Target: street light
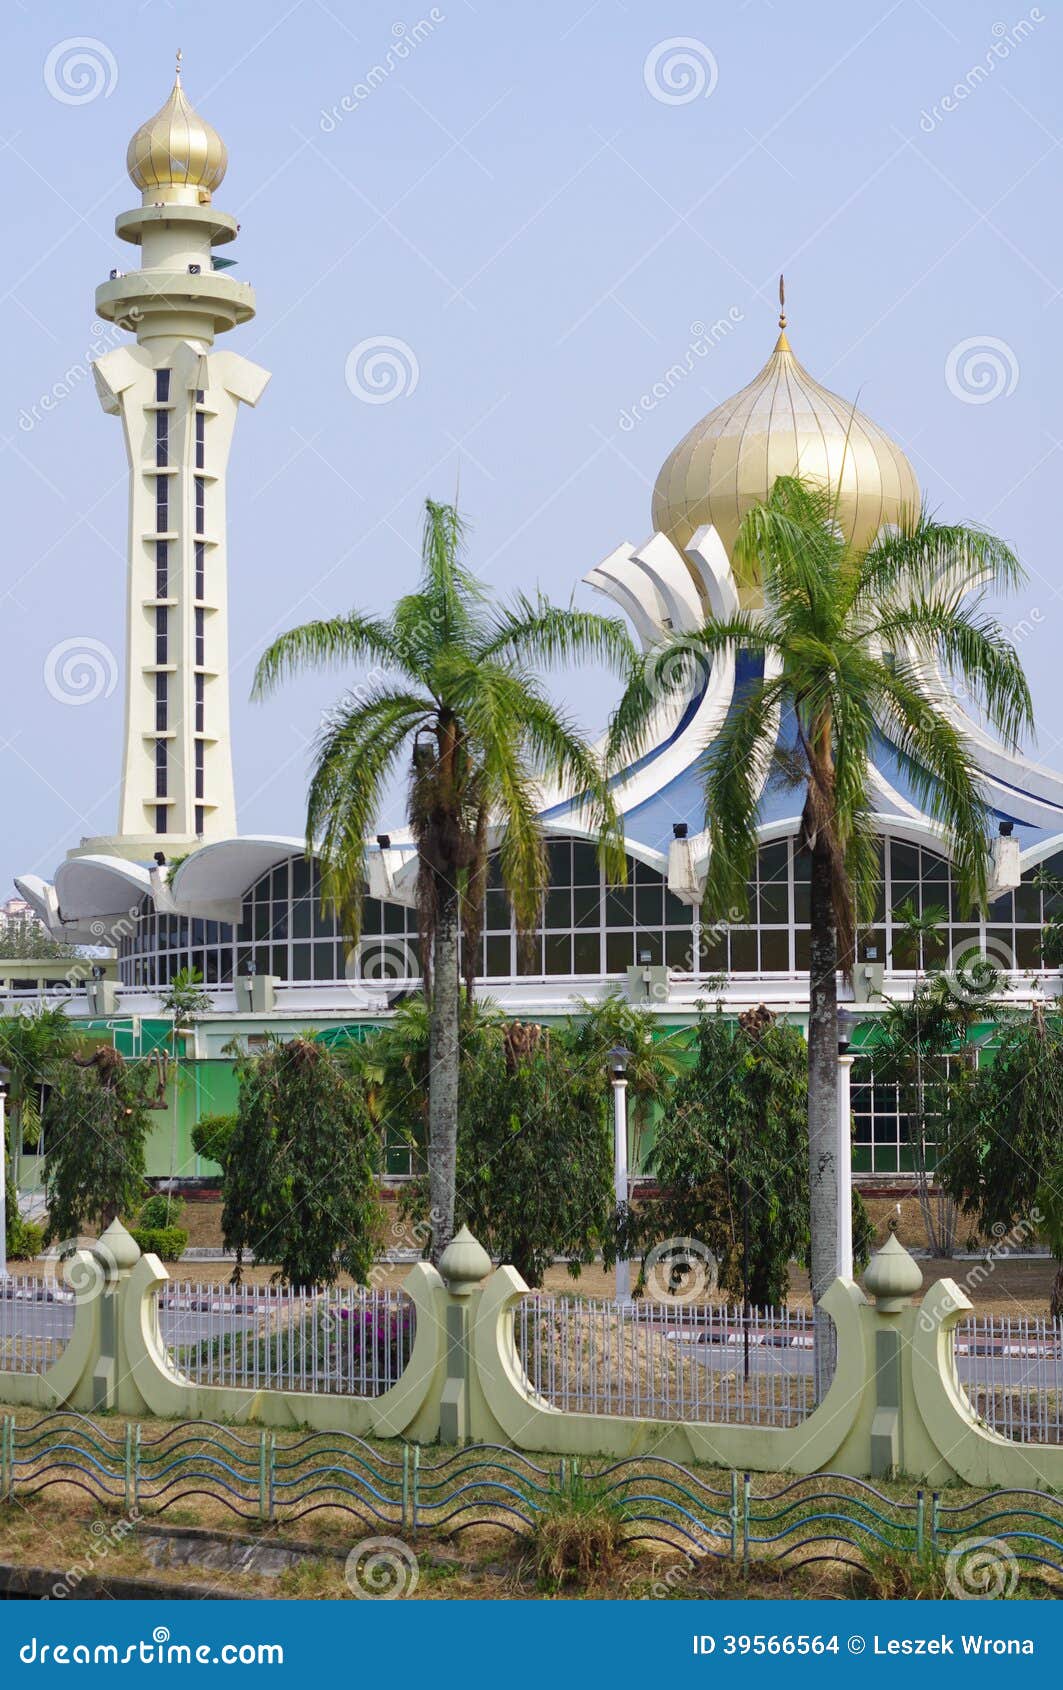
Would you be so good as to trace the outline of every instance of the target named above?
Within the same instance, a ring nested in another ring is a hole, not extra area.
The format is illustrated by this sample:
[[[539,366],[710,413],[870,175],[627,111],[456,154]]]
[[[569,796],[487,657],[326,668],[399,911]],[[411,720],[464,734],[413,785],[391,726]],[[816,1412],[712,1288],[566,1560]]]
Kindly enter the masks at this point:
[[[6,1107],[8,1087],[11,1076],[10,1070],[0,1063],[0,1281],[8,1279],[8,1271],[6,1241],[7,1223],[7,1136]]]
[[[627,1085],[627,1070],[631,1053],[625,1046],[615,1046],[608,1053],[609,1070],[613,1093],[614,1119],[614,1192],[617,1211],[626,1210],[629,1198],[629,1184],[626,1095]],[[630,1301],[630,1262],[618,1255],[615,1268],[615,1297],[618,1302]]]
[[[848,1279],[853,1277],[852,1211],[852,1156],[850,1091],[852,1067],[855,1059],[851,1049],[857,1018],[849,1009],[841,1008],[837,1017],[838,1051],[836,1123],[836,1157],[838,1210],[836,1232],[837,1245],[836,1276]]]

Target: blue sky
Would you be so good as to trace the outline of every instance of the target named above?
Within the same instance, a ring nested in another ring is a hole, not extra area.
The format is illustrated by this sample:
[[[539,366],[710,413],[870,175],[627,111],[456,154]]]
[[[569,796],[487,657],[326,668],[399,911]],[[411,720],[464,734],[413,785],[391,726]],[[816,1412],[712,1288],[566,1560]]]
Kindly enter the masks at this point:
[[[774,343],[778,271],[786,270],[791,343],[813,375],[860,405],[905,444],[932,508],[991,526],[1017,546],[1031,580],[1006,608],[1035,690],[1043,761],[1063,763],[1058,494],[1063,468],[1059,357],[1063,278],[1060,164],[1063,11],[980,3],[653,4],[640,0],[505,7],[449,0],[434,8],[297,0],[219,4],[85,2],[9,7],[3,58],[0,194],[5,216],[2,627],[0,754],[0,897],[16,871],[48,873],[79,836],[113,831],[118,805],[125,600],[126,469],[119,424],[99,411],[87,368],[98,335],[93,288],[129,256],[113,235],[114,216],[138,202],[123,168],[128,137],[167,97],[175,47],[183,48],[186,93],[226,138],[231,166],[216,202],[242,220],[237,274],[257,286],[258,318],[226,342],[274,372],[263,402],[240,418],[229,484],[234,763],[242,831],[301,831],[309,742],[338,681],[306,678],[265,707],[247,702],[254,659],[277,629],[349,605],[382,608],[415,580],[421,502],[462,490],[476,567],[503,591],[538,583],[560,599],[616,544],[648,536],[650,489],[662,460],[695,420],[753,376]],[[688,351],[698,325],[729,316],[733,326],[691,374],[633,426],[621,420]],[[383,404],[361,398],[353,347],[398,340],[399,392]],[[92,701],[74,706],[48,678],[66,641],[95,653],[103,682]],[[564,691],[589,727],[600,725],[610,696],[598,674],[566,675]],[[89,64],[82,82],[68,45],[84,37]]]

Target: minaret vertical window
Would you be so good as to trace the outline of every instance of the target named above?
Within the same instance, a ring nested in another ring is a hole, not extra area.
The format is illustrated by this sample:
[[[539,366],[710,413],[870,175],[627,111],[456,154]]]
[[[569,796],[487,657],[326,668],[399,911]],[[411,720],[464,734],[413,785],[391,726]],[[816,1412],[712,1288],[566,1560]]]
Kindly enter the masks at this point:
[[[201,801],[204,797],[204,743],[202,739],[197,739],[195,743],[195,798]]]
[[[205,665],[205,619],[203,607],[197,606],[195,610],[195,664],[201,667]]]
[[[155,792],[156,798],[165,798],[167,794],[167,751],[166,742],[160,739],[155,742]]]
[[[164,598],[168,596],[168,543],[164,541],[157,541],[155,549],[156,569],[156,598]]]
[[[205,676],[201,673],[197,673],[194,678],[195,686],[195,732],[204,733],[205,703]]]
[[[197,540],[194,547],[195,577],[195,598],[202,601],[205,597],[205,543]]]
[[[205,468],[205,412],[199,408],[204,404],[204,390],[197,390],[195,397],[197,408],[195,419],[195,468],[200,469]]]
[[[197,474],[195,478],[195,533],[200,536],[204,534],[205,496],[205,478]]]
[[[168,663],[168,635],[167,612],[165,607],[156,607],[155,645],[156,649],[155,656],[156,664],[162,665]]]
[[[155,725],[157,733],[165,733],[167,728],[168,677],[165,672],[155,674]]]

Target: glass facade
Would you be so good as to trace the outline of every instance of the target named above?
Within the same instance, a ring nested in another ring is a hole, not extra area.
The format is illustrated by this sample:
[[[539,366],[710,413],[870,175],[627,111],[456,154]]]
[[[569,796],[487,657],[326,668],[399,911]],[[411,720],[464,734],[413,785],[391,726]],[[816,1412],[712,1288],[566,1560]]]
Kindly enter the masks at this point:
[[[601,871],[593,845],[564,838],[548,844],[549,883],[543,894],[541,922],[527,949],[519,945],[496,861],[490,863],[478,971],[485,984],[571,981],[576,994],[598,979],[621,980],[630,964],[666,965],[676,979],[797,977],[808,965],[808,871],[789,839],[760,847],[747,921],[715,929],[702,922],[701,913],[674,898],[660,872],[629,856],[627,885],[611,885]],[[164,986],[183,968],[198,969],[209,986],[222,986],[253,970],[294,986],[416,985],[420,972],[416,911],[398,903],[365,899],[360,943],[353,950],[331,910],[322,911],[318,864],[294,855],[260,876],[244,895],[240,926],[157,913],[145,899],[133,934],[119,945],[119,979],[129,987],[150,990]],[[1039,870],[1028,871],[1019,889],[994,903],[984,924],[962,909],[947,861],[934,851],[889,838],[880,844],[880,874],[875,921],[861,937],[861,956],[902,972],[941,965],[953,952],[973,943],[986,948],[996,967],[1039,967],[1041,924],[1060,900],[1034,883]],[[854,1168],[865,1175],[905,1175],[918,1167],[911,1125],[896,1088],[878,1083],[866,1059],[859,1061],[853,1075]],[[918,952],[904,932],[903,912],[910,908],[923,917],[939,911],[935,938],[923,937]],[[1043,865],[1063,878],[1063,851]]]

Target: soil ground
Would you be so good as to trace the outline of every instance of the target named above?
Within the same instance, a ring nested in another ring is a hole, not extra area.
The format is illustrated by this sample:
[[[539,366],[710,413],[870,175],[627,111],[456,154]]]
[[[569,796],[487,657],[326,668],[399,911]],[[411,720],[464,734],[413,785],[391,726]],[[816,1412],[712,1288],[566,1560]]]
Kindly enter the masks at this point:
[[[1048,1256],[1018,1259],[1002,1253],[987,1267],[984,1256],[976,1260],[920,1257],[924,1291],[941,1278],[951,1278],[961,1285],[981,1315],[1046,1317],[1049,1310],[1056,1263]],[[917,1252],[926,1249],[926,1237],[916,1198],[872,1197],[866,1201],[879,1243],[886,1238],[888,1222],[895,1221],[899,1240]],[[547,1293],[605,1297],[613,1295],[613,1275],[592,1264],[575,1280],[563,1266],[548,1270],[543,1288]],[[221,1203],[200,1201],[187,1203],[180,1225],[189,1233],[190,1247],[221,1247]],[[232,1273],[231,1261],[195,1261],[169,1265],[173,1280],[226,1284]],[[791,1307],[810,1307],[807,1275],[796,1267],[791,1270]],[[389,1287],[400,1286],[409,1270],[405,1265],[393,1265],[384,1270],[377,1283]],[[275,1270],[266,1265],[244,1269],[245,1282],[264,1285],[274,1278]],[[388,1236],[401,1248],[414,1242],[392,1219],[389,1205]],[[11,1273],[40,1277],[41,1263],[11,1263]],[[968,1229],[961,1227],[960,1238],[966,1247]]]

